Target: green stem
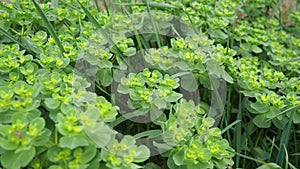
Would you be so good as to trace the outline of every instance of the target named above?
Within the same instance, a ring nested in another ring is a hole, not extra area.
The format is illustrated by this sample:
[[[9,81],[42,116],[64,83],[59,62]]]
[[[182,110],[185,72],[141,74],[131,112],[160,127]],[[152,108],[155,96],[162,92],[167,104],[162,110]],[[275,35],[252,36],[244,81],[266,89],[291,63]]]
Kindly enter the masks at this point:
[[[133,136],[136,140],[137,139],[144,137],[155,137],[160,135],[161,133],[162,135],[162,130],[158,129],[156,130],[149,130],[142,132],[139,133]]]

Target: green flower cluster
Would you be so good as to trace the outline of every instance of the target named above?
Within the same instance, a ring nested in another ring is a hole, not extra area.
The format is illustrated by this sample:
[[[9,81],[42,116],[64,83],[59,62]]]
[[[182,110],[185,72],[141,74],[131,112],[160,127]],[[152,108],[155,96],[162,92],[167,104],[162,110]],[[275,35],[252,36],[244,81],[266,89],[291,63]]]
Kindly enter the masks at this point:
[[[45,123],[44,119],[38,117],[32,118],[34,117],[27,117],[29,118],[24,117],[22,113],[15,113],[12,117],[12,123],[8,125],[0,125],[1,132],[1,136],[0,138],[1,140],[0,147],[6,150],[16,150],[16,152],[20,152],[23,150],[29,149],[35,146],[43,145],[44,144],[48,141],[50,132],[46,129],[44,128],[45,124]]]
[[[228,61],[226,63],[231,65],[228,70],[232,76],[236,79],[238,79],[237,83],[239,86],[239,91],[245,95],[251,97],[255,98],[256,102],[254,103],[249,102],[250,106],[249,111],[255,114],[258,114],[253,121],[257,126],[266,128],[270,126],[272,121],[278,128],[282,128],[287,122],[288,114],[281,114],[281,111],[291,106],[293,107],[299,105],[299,99],[297,94],[299,91],[297,84],[299,80],[294,77],[290,77],[286,76],[283,72],[278,70],[271,64],[265,61],[259,62],[259,57],[245,57],[238,59],[232,57],[228,57]],[[299,113],[300,112],[296,111],[296,115],[293,117],[293,121],[298,124],[299,120]],[[276,89],[280,91],[280,93],[275,93]],[[283,123],[279,123],[280,120]]]
[[[150,151],[147,147],[143,145],[138,146],[137,147],[135,138],[129,135],[125,135],[122,139],[123,140],[119,141],[117,139],[113,139],[111,143],[107,145],[107,149],[103,149],[101,152],[101,158],[106,162],[106,166],[110,168],[119,169],[128,168],[135,169],[140,168],[142,167],[134,163],[137,163],[142,162],[148,159],[150,155]]]
[[[171,76],[167,74],[164,75],[160,72],[156,70],[152,71],[146,68],[141,72],[137,74],[131,73],[128,76],[121,79],[121,83],[118,88],[118,92],[125,94],[129,94],[130,99],[128,104],[133,106],[131,107],[135,109],[145,110],[149,110],[152,106],[156,106],[157,108],[162,109],[169,108],[171,102],[175,102],[182,97],[182,94],[178,93],[172,90],[179,88],[179,79]]]
[[[181,101],[174,106],[174,113],[171,111],[169,119],[162,125],[163,133],[163,139],[165,143],[169,146],[175,147],[171,150],[170,149],[168,165],[171,168],[185,168],[189,169],[194,168],[225,168],[229,165],[233,165],[233,161],[230,159],[234,156],[233,149],[229,147],[229,143],[224,139],[222,139],[220,129],[216,128],[212,128],[215,120],[209,117],[205,117],[205,110],[199,105],[195,106],[192,101],[179,100]]]
[[[51,134],[50,130],[45,128],[45,120],[38,115],[40,114],[35,114],[35,116],[29,115],[28,113],[20,112],[15,112],[11,117],[11,124],[0,124],[0,149],[5,151],[5,153],[1,154],[1,162],[3,167],[12,168],[19,168],[20,166],[25,167],[32,159],[35,155],[37,151],[39,151],[38,147],[43,146],[49,141],[49,137]],[[17,156],[23,159],[21,163],[15,163],[13,159]]]
[[[97,163],[99,163],[100,159],[100,158],[95,147],[93,146],[79,147],[75,149],[62,148],[53,146],[47,152],[48,159],[54,164],[49,167],[51,169],[61,169],[66,168],[73,169],[77,169],[97,167]],[[42,165],[42,161],[36,160],[31,163],[31,166],[35,169],[40,168]]]

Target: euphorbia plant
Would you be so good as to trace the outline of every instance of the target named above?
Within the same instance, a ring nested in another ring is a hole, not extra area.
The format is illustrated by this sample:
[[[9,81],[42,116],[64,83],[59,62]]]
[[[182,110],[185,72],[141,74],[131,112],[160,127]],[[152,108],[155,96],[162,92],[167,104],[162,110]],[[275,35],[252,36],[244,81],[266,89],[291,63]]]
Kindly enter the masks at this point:
[[[165,168],[224,168],[231,167],[254,168],[262,164],[261,168],[280,168],[276,163],[294,168],[299,166],[298,151],[299,142],[297,126],[300,122],[299,103],[299,33],[296,28],[299,24],[299,11],[291,12],[289,24],[285,24],[281,3],[276,1],[230,1],[226,0],[182,1],[128,1],[52,0],[13,0],[0,3],[0,163],[0,167],[9,168],[73,168]]]

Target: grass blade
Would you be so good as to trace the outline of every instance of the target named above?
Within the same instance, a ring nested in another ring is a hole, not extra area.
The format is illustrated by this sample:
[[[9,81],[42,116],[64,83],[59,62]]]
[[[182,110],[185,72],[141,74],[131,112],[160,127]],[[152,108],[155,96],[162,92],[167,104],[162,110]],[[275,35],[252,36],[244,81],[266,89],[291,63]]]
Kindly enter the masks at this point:
[[[300,106],[300,105],[295,105],[297,106],[294,106],[290,108],[286,109],[280,113],[273,117],[273,119],[276,118],[291,111],[293,111],[299,108]],[[268,121],[273,120],[271,119],[266,120]]]
[[[170,8],[174,9],[178,7],[165,3],[151,2],[149,2],[149,7],[164,8]],[[116,5],[120,5],[133,6],[148,6],[144,3],[113,3]]]
[[[271,158],[273,151],[274,146],[276,146],[275,143],[275,138],[274,136],[272,140],[271,141],[272,146],[271,144],[271,146],[269,155],[268,160],[269,162],[271,159]]]
[[[106,0],[103,1],[104,5],[104,6],[106,10],[108,16],[110,16],[110,13],[107,2]]]
[[[235,121],[226,127],[221,131],[221,135],[222,134],[224,133],[235,125],[241,122],[241,120],[237,120]]]
[[[146,7],[148,15],[150,19],[151,24],[154,30],[157,43],[157,44],[159,48],[163,45],[161,45],[161,41],[159,36],[157,27],[155,23],[154,22],[153,18],[151,14],[150,6],[148,0],[145,0]]]
[[[241,150],[242,139],[241,135],[242,137],[242,124],[240,123],[238,124],[237,124],[235,128],[234,139],[234,146],[237,154],[240,154]],[[239,98],[239,100],[237,120],[241,121],[242,119],[242,96],[240,93]],[[236,156],[235,159],[235,168],[239,168],[240,156]]]
[[[0,33],[1,33],[9,39],[17,44],[19,44],[19,46],[26,50],[28,53],[33,54],[33,52],[19,41],[20,40],[15,39],[10,33],[1,28],[0,29]]]
[[[94,0],[96,7],[98,12],[101,12],[99,5],[98,0]]]
[[[287,147],[289,139],[291,127],[295,111],[293,111],[292,110],[291,115],[289,119],[289,122],[288,123],[282,132],[280,143],[279,152],[277,156],[276,163],[281,166],[283,166],[285,151],[285,147]]]
[[[44,12],[41,8],[39,4],[36,0],[32,0],[32,3],[33,1],[35,7],[37,10],[39,15],[40,15],[46,26],[46,27],[53,38],[58,46],[62,55],[63,55],[64,51],[64,49],[60,40],[59,37],[58,37],[56,32],[52,25],[47,18]]]

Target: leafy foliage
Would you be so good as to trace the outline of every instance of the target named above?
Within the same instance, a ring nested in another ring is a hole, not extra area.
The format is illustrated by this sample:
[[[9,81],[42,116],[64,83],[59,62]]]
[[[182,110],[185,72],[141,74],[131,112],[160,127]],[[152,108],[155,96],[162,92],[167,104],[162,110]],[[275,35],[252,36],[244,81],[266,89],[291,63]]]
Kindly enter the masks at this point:
[[[110,168],[184,168],[188,169],[205,168],[299,168],[300,78],[300,64],[299,60],[300,36],[299,28],[300,22],[299,2],[290,0],[284,1],[266,1],[210,0],[192,1],[180,0],[170,1],[164,0],[142,1],[117,0],[119,1],[61,0],[14,0],[0,2],[0,166],[8,169],[21,168],[48,168],[52,169],[65,168],[79,169]],[[224,112],[220,117],[214,115],[218,112]],[[221,89],[227,96],[220,94]],[[136,122],[140,118],[146,121]]]

